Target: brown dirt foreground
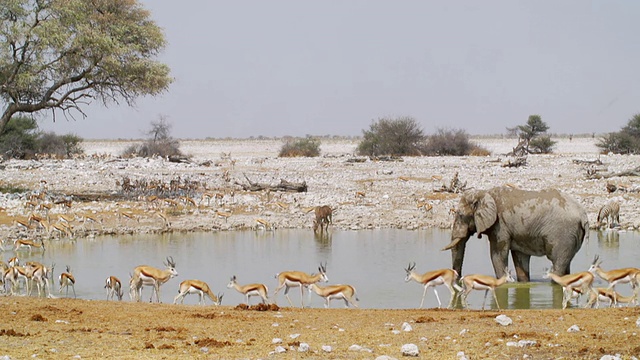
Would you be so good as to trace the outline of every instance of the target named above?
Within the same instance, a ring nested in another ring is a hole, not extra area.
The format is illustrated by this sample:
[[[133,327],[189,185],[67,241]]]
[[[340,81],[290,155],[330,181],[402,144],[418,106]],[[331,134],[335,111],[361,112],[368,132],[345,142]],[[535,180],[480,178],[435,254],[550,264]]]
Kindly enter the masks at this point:
[[[179,357],[229,359],[284,358],[371,359],[384,355],[402,359],[401,346],[412,342],[419,347],[421,358],[438,358],[457,359],[461,350],[470,359],[488,358],[515,359],[581,358],[598,359],[607,354],[620,354],[624,359],[640,355],[636,323],[640,308],[617,308],[597,309],[476,311],[454,310],[382,310],[282,308],[278,311],[245,310],[227,307],[54,299],[5,297],[0,299],[2,318],[0,325],[0,356],[8,355],[13,359],[32,358],[172,358]],[[495,316],[505,314],[514,320],[512,325],[503,326],[496,323]],[[280,345],[288,350],[279,354],[272,353],[278,345],[272,341],[276,338],[283,339]],[[520,340],[536,342],[532,345],[522,347],[512,346]],[[298,352],[300,342],[309,344],[309,352]],[[396,332],[407,321],[414,330]],[[572,325],[578,325],[580,332],[567,332]],[[369,350],[348,350],[354,344]],[[331,346],[331,352],[323,351],[322,346]]]

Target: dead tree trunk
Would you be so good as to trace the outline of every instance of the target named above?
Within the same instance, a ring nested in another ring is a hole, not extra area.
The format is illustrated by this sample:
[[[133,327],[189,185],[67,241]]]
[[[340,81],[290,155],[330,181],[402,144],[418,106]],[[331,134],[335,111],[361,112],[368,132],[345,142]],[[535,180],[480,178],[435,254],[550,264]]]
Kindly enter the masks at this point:
[[[249,185],[236,183],[236,184],[241,186],[245,191],[261,191],[268,190],[272,191],[293,192],[307,192],[308,188],[306,182],[299,183],[295,183],[287,181],[288,180],[281,179],[279,184],[275,185],[261,184],[256,183],[250,180],[246,174],[243,174]]]

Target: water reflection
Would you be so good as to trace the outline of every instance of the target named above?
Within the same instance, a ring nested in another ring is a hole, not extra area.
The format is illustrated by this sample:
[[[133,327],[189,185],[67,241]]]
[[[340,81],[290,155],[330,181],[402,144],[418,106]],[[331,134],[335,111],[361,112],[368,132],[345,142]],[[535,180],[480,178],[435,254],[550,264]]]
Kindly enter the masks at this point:
[[[68,265],[72,267],[77,280],[76,289],[79,299],[103,299],[105,295],[103,287],[106,276],[113,275],[126,282],[133,267],[144,264],[159,267],[167,256],[174,256],[179,276],[161,287],[162,302],[172,302],[180,282],[189,279],[197,279],[207,282],[215,293],[225,291],[224,305],[234,305],[244,301],[243,295],[225,288],[229,278],[235,274],[244,283],[262,283],[268,286],[272,295],[277,283],[274,274],[288,270],[296,270],[314,273],[321,262],[328,262],[327,273],[330,284],[349,284],[357,288],[361,308],[417,308],[424,288],[415,282],[405,283],[405,268],[409,262],[416,262],[416,272],[421,273],[451,266],[451,253],[439,251],[450,241],[450,232],[436,229],[412,231],[393,229],[358,231],[332,231],[315,234],[308,230],[293,230],[226,232],[186,234],[173,233],[81,239],[75,242],[55,241],[49,243],[45,253],[19,252],[21,261],[35,260],[46,264],[57,263],[56,276]],[[636,267],[640,252],[639,233],[607,231],[591,233],[592,241],[586,242],[572,263],[572,272],[586,271],[596,254],[600,255],[606,270],[624,267]],[[496,292],[501,308],[562,308],[562,288],[543,279],[544,269],[551,265],[545,257],[531,258],[531,284],[508,284]],[[487,241],[474,239],[468,241],[463,273],[493,274]],[[467,297],[472,309],[480,308],[484,295],[484,291],[474,291]],[[437,307],[437,302],[430,288],[425,297],[425,307]],[[449,303],[448,292],[444,287],[438,287],[443,305]],[[620,285],[617,290],[625,296],[631,293],[629,286]],[[322,307],[322,299],[314,295],[310,306]],[[299,303],[299,291],[291,291],[290,295],[295,305]],[[487,297],[487,307],[496,307],[490,293]],[[287,306],[287,301],[279,294],[278,304]],[[186,298],[185,303],[196,304],[197,298]],[[13,256],[13,251],[7,251],[4,256],[5,260]],[[594,286],[606,286],[602,280],[597,280]]]
[[[616,231],[604,230],[606,231],[598,231],[597,234],[598,243],[600,248],[618,249],[620,245],[619,243],[620,239],[620,233]]]

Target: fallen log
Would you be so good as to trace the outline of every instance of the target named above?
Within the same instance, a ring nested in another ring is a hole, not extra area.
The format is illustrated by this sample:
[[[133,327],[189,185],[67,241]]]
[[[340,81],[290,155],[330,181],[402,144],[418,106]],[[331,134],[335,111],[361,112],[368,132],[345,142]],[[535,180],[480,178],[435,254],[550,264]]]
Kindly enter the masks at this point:
[[[243,173],[244,176],[248,183],[249,184],[240,184],[236,182],[236,184],[241,186],[245,191],[263,191],[267,190],[271,191],[294,192],[307,192],[308,188],[306,182],[299,183],[295,183],[287,181],[288,180],[281,179],[279,184],[275,185],[262,184],[256,183],[250,180],[247,175]]]
[[[513,161],[510,159],[507,160],[507,163],[502,164],[502,167],[516,167],[525,166],[527,163],[527,158],[526,156],[524,157],[518,157],[513,160]]]
[[[600,159],[590,160],[573,159],[572,161],[574,164],[578,164],[597,165],[603,165],[602,161]]]
[[[637,167],[633,169],[615,173],[605,174],[595,173],[588,176],[589,179],[604,179],[613,177],[632,176],[640,176],[640,166]]]
[[[169,162],[180,163],[191,163],[191,161],[188,157],[180,155],[170,155],[168,156],[168,160]]]

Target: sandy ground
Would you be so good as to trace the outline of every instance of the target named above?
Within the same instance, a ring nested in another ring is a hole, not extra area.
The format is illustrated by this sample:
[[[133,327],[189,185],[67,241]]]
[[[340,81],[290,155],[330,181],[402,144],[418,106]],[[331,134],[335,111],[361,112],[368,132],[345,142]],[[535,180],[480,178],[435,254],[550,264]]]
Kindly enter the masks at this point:
[[[3,161],[0,165],[0,187],[23,187],[27,192],[0,195],[0,234],[6,247],[11,247],[13,239],[28,237],[50,241],[66,241],[104,233],[133,233],[175,231],[221,231],[256,228],[258,219],[266,220],[271,228],[311,228],[313,217],[310,207],[326,204],[335,209],[333,227],[345,229],[451,227],[450,209],[456,205],[459,195],[437,191],[457,173],[467,188],[485,188],[507,184],[526,189],[558,188],[577,198],[587,210],[593,226],[598,208],[612,198],[622,202],[621,228],[635,230],[640,224],[636,177],[627,176],[588,180],[587,171],[609,174],[636,168],[640,162],[637,156],[599,155],[593,138],[559,139],[555,154],[529,157],[527,166],[516,168],[502,166],[510,159],[504,155],[516,142],[511,139],[475,139],[493,153],[487,157],[403,158],[402,162],[372,161],[355,156],[356,139],[323,139],[321,158],[277,159],[281,140],[183,140],[182,149],[193,161],[179,164],[162,159],[123,159],[118,156],[130,141],[92,141],[85,143],[86,157],[72,160]],[[640,357],[640,343],[637,339],[639,308],[493,311],[284,309],[277,311],[240,310],[229,307],[193,306],[17,297],[1,297],[0,356],[56,358],[166,358],[183,355],[207,358],[372,358],[384,355],[400,359],[402,344],[416,344],[423,358],[458,358],[461,351],[469,358],[599,358],[620,353],[624,358]],[[248,179],[258,184],[277,185],[283,180],[307,184],[307,193],[247,191]],[[62,215],[71,216],[72,231],[67,233],[51,226],[62,222]],[[494,322],[498,313],[510,316],[514,324],[504,327]],[[27,230],[20,227],[15,220],[27,221],[33,213],[45,221],[32,221]],[[126,178],[140,185],[135,191],[125,192],[122,185]],[[623,187],[628,191],[607,193],[607,182]],[[602,160],[602,165],[577,164],[574,160]],[[82,223],[88,215],[96,218],[98,223]],[[412,326],[413,331],[401,331],[404,322]],[[271,355],[280,346],[287,352]],[[430,212],[417,205],[428,203]],[[348,350],[353,345],[361,346],[361,350]],[[567,332],[574,325],[581,330]],[[62,205],[68,199],[71,207]],[[13,253],[7,250],[5,260]]]
[[[460,351],[469,359],[599,359],[603,356],[619,354],[627,360],[640,355],[636,321],[639,312],[637,308],[549,310],[468,311],[462,310],[400,310],[306,309],[283,308],[278,311],[239,310],[230,307],[196,306],[56,299],[16,298],[0,298],[3,319],[0,328],[0,356],[9,355],[12,359],[39,358],[170,358],[179,357],[225,359],[253,359],[266,358],[293,359],[303,358],[350,359],[373,359],[385,355],[391,358],[402,358],[402,346],[409,343],[417,346],[421,359],[460,359]],[[502,313],[513,320],[513,325],[499,325],[494,319]],[[404,322],[411,327],[411,331],[403,331]],[[286,352],[274,354],[279,346]],[[579,329],[575,332],[567,331],[574,326]]]

